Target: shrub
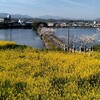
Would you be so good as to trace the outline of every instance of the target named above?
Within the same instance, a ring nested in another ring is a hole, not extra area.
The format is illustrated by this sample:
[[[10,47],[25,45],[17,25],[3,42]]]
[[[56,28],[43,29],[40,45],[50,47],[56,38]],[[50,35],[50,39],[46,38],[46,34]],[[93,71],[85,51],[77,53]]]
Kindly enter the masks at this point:
[[[100,51],[100,45],[95,45],[93,48],[94,51]]]

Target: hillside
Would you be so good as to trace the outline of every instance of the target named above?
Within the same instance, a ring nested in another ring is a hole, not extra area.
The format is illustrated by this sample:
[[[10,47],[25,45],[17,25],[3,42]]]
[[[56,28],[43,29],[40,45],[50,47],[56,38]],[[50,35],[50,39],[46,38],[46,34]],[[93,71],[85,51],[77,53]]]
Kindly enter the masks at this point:
[[[100,21],[100,18],[97,18],[96,21]]]
[[[47,19],[55,19],[60,20],[61,19],[65,19],[65,18],[57,16],[54,16],[46,15],[44,16],[39,16],[36,18]]]
[[[11,15],[12,18],[33,18],[27,15],[15,14],[4,13],[0,13],[0,18],[3,18],[7,16],[7,15]]]
[[[0,41],[0,44],[5,44],[4,45],[0,45],[0,92],[0,100],[99,100],[100,98],[100,53],[98,52],[94,52],[89,55],[88,53],[84,54],[76,53],[69,53],[58,51],[43,50],[35,49],[29,47],[23,46],[19,46],[14,43],[4,42],[2,40],[2,43]]]

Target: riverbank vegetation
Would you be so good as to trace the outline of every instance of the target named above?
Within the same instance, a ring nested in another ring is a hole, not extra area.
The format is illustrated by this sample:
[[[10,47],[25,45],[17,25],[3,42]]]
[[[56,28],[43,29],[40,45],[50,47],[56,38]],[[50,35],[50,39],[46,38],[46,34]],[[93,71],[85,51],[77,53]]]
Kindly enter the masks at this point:
[[[100,51],[100,45],[94,45],[93,49],[95,50],[93,51]]]
[[[23,46],[19,46],[14,43],[10,43],[10,45],[7,44],[10,42],[2,42],[0,40],[0,44],[4,44],[5,48],[0,45],[0,96],[0,100],[100,100],[100,52],[92,52],[91,54],[87,53],[67,53],[63,51],[45,50],[34,49],[30,47]]]

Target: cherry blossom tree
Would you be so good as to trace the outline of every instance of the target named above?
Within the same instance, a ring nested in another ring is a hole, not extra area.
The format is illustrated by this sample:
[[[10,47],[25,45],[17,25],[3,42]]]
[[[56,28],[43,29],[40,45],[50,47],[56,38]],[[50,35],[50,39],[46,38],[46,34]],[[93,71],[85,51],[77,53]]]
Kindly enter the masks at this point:
[[[96,35],[95,34],[91,36],[87,35],[84,35],[80,37],[79,38],[80,45],[80,49],[83,48],[84,48],[84,52],[86,52],[86,49],[90,50],[90,48],[92,48],[96,40]]]

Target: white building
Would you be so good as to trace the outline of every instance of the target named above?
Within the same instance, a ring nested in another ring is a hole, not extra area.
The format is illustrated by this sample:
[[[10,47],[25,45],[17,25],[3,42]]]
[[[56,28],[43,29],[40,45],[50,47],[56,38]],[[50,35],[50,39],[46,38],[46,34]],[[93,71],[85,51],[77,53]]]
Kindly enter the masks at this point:
[[[7,19],[11,19],[11,15],[7,15]]]
[[[18,22],[18,23],[22,24],[23,22],[23,21],[19,19]]]
[[[60,26],[62,27],[66,27],[66,23],[61,23]]]
[[[94,26],[97,22],[95,21],[93,22]]]
[[[2,18],[0,18],[0,22],[4,22],[4,19]]]
[[[48,24],[49,27],[53,27],[54,23],[50,22]]]
[[[97,27],[97,22],[95,20],[93,23],[94,28],[95,27]]]

